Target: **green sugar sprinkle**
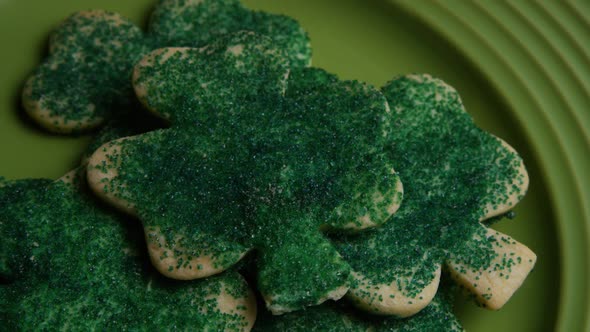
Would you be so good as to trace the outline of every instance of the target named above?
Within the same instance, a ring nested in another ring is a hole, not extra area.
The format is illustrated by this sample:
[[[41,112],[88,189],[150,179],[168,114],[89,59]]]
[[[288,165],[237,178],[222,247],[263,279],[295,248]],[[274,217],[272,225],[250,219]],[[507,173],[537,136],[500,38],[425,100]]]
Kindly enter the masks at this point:
[[[171,121],[172,128],[148,133],[120,143],[120,152],[110,156],[108,162],[94,166],[105,172],[116,164],[118,176],[105,185],[105,190],[131,202],[136,208],[145,226],[158,226],[170,247],[185,248],[174,253],[178,257],[185,254],[195,257],[205,254],[214,256],[218,265],[223,267],[233,265],[245,250],[256,249],[258,259],[259,287],[263,294],[270,295],[277,306],[293,309],[317,303],[330,291],[348,285],[349,267],[319,231],[321,226],[342,227],[359,215],[371,216],[377,224],[386,221],[386,205],[399,201],[397,174],[392,173],[392,162],[384,151],[389,136],[385,97],[374,88],[354,81],[339,81],[335,76],[318,69],[291,69],[287,82],[285,61],[266,39],[249,33],[234,35],[233,41],[221,41],[203,51],[194,49],[157,55],[150,66],[142,67],[135,85],[147,90],[145,103]],[[377,190],[383,195],[379,202],[371,204],[371,194]]]
[[[145,88],[147,96],[138,96],[148,108],[170,120],[174,125],[192,128],[201,127],[209,131],[221,130],[230,131],[233,124],[243,116],[240,111],[255,102],[257,107],[273,105],[281,96],[285,88],[286,78],[289,71],[289,63],[284,54],[273,43],[269,38],[249,32],[240,32],[235,34],[227,35],[202,49],[164,49],[154,52],[149,55],[153,60],[153,64],[139,63],[137,67],[139,74],[133,83],[135,87]],[[206,124],[216,128],[205,128]]]
[[[398,212],[382,227],[359,235],[335,237],[334,241],[343,257],[354,269],[367,277],[369,284],[357,284],[352,287],[394,283],[405,296],[414,298],[433,280],[435,270],[443,263],[449,260],[465,264],[474,270],[490,269],[499,270],[509,270],[514,261],[510,259],[504,260],[501,266],[489,266],[496,257],[493,246],[500,239],[486,238],[486,228],[478,222],[486,213],[485,206],[489,204],[496,206],[506,201],[510,193],[505,184],[510,183],[519,173],[520,157],[504,148],[496,138],[476,127],[471,118],[465,111],[458,94],[443,82],[426,75],[400,77],[389,83],[382,89],[389,102],[392,112],[390,155],[395,156],[395,165],[404,184],[404,201]],[[373,292],[365,292],[362,296],[366,302],[381,301]]]
[[[94,14],[75,14],[61,24],[51,37],[51,56],[35,71],[31,84],[31,94],[24,96],[24,104],[39,103],[40,107],[49,111],[48,116],[63,118],[65,122],[87,122],[93,119],[109,117],[109,113],[126,106],[130,103],[133,92],[129,82],[130,69],[136,60],[150,48],[141,30],[117,14],[105,12],[98,12]]]
[[[148,32],[156,41],[159,47],[199,47],[207,44],[224,35],[246,30],[270,37],[277,47],[284,50],[293,66],[300,67],[308,66],[311,61],[311,48],[308,36],[295,20],[287,16],[249,10],[242,6],[239,0],[205,0],[201,1],[187,0],[161,0],[151,15]]]
[[[345,302],[327,303],[301,311],[290,313],[280,316],[273,316],[264,311],[259,314],[253,332],[275,331],[312,332],[340,332],[345,331],[352,332],[356,331],[363,332],[369,331],[380,332],[401,332],[464,331],[452,311],[453,298],[451,289],[444,287],[437,294],[433,301],[427,307],[417,314],[409,318],[399,319],[392,317],[364,314],[348,306]]]
[[[12,181],[6,180],[0,185],[0,217],[0,233],[3,239],[0,243],[0,279],[9,281],[26,275],[22,264],[27,261],[28,257],[24,254],[22,250],[15,250],[15,248],[19,248],[25,240],[22,230],[16,228],[11,219],[2,217],[3,213],[14,206],[21,203],[26,198],[30,191],[38,190],[48,185],[52,181],[48,180],[20,180],[16,186]]]
[[[165,126],[162,119],[155,116],[143,108],[133,107],[134,108],[122,109],[105,122],[105,124],[92,138],[90,142],[86,147],[83,153],[83,160],[87,160],[94,152],[104,144],[120,138],[136,135],[158,129]]]
[[[246,308],[236,310],[232,313],[221,313],[214,297],[224,290],[232,297],[240,299],[248,295],[247,285],[237,273],[231,272],[202,281],[178,283],[162,277],[152,267],[143,253],[145,245],[139,225],[101,207],[83,188],[83,182],[72,185],[46,180],[25,180],[11,183],[0,189],[0,233],[2,237],[0,273],[10,282],[0,285],[0,315],[3,327],[8,330],[67,330],[74,327],[79,330],[119,330],[150,331],[165,329],[227,331],[241,330],[247,323],[243,317]]]
[[[129,80],[132,68],[136,61],[151,50],[167,46],[202,47],[227,34],[244,30],[252,31],[270,37],[279,48],[286,49],[291,66],[307,66],[311,60],[311,49],[308,36],[295,20],[284,16],[252,11],[245,8],[237,1],[216,1],[212,0],[198,1],[163,1],[159,3],[152,14],[147,34],[119,14],[101,11],[79,12],[66,19],[51,36],[50,56],[35,71],[28,84],[29,88],[23,95],[23,103],[28,111],[46,119],[40,120],[66,132],[81,132],[98,125],[115,114],[133,106],[135,99]],[[44,110],[48,114],[41,114],[36,108]]]

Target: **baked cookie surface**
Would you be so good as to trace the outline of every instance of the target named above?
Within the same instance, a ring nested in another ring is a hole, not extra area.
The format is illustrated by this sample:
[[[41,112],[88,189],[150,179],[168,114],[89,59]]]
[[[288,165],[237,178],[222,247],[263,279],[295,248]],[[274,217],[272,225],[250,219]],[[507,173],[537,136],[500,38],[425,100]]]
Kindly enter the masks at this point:
[[[307,66],[311,60],[311,49],[308,36],[295,20],[289,17],[248,10],[237,1],[222,0],[165,0],[159,2],[152,13],[147,33],[119,14],[100,10],[80,11],[67,18],[50,36],[49,55],[28,79],[22,93],[22,103],[29,116],[42,127],[51,132],[66,134],[87,132],[102,125],[117,113],[133,107],[136,102],[129,79],[135,62],[152,50],[162,47],[201,47],[224,35],[244,30],[266,35],[278,46],[286,50],[293,66]]]
[[[361,312],[343,303],[327,303],[301,311],[286,314],[282,316],[272,316],[267,312],[263,311],[260,313],[253,331],[299,331],[304,332],[308,331],[329,332],[452,332],[464,331],[453,312],[453,299],[452,290],[446,287],[441,289],[430,304],[419,313],[411,317],[402,319],[391,317],[375,316]]]
[[[523,197],[528,187],[528,177],[522,160],[514,150],[500,139],[476,127],[471,118],[466,112],[456,91],[442,81],[426,75],[408,75],[392,81],[382,89],[390,104],[392,112],[392,136],[391,153],[396,156],[396,166],[404,183],[404,201],[399,211],[382,227],[362,234],[337,238],[335,242],[344,258],[352,267],[355,281],[348,295],[361,307],[372,312],[405,317],[414,314],[426,306],[434,296],[438,287],[442,265],[446,265],[458,282],[474,293],[481,304],[492,309],[500,308],[518,288],[535,264],[536,256],[529,249],[508,236],[487,228],[483,221],[506,213]]]
[[[320,232],[320,228],[357,229],[379,226],[396,210],[401,201],[401,183],[388,158],[381,151],[387,135],[387,102],[380,92],[370,86],[355,81],[339,81],[335,76],[315,68],[299,69],[289,67],[289,59],[265,37],[250,33],[239,33],[201,49],[183,48],[165,48],[154,51],[140,61],[134,70],[134,87],[141,102],[153,112],[170,121],[171,128],[110,142],[99,149],[91,158],[88,170],[89,181],[96,193],[112,204],[140,217],[150,240],[148,246],[154,265],[163,273],[173,278],[186,279],[205,277],[219,272],[233,265],[249,251],[254,250],[258,258],[259,286],[271,310],[280,313],[342,297],[348,288],[349,267]]]
[[[151,15],[147,33],[154,38],[158,47],[199,47],[207,44],[224,35],[244,31],[250,31],[271,38],[276,46],[284,51],[294,67],[305,67],[311,65],[311,47],[309,39],[304,29],[293,18],[283,15],[270,14],[260,11],[249,10],[242,5],[239,0],[161,0]]]
[[[208,280],[180,283],[168,280],[152,269],[146,256],[142,254],[145,243],[134,221],[100,208],[97,201],[87,193],[75,175],[70,175],[71,184],[62,181],[32,180],[11,182],[0,189],[0,201],[11,203],[0,208],[0,230],[3,240],[1,257],[12,257],[9,270],[3,267],[1,272],[7,283],[0,285],[0,308],[4,329],[26,331],[36,329],[57,330],[74,328],[80,330],[129,330],[148,331],[162,329],[248,331],[254,323],[257,308],[253,295],[240,275],[232,271]]]
[[[129,80],[130,71],[135,61],[151,48],[140,29],[119,14],[98,10],[75,13],[62,23],[50,37],[49,56],[35,71],[25,84],[22,96],[23,106],[32,119],[47,130],[60,133],[82,132],[97,127],[117,109],[128,107],[134,100],[128,96],[133,96]]]

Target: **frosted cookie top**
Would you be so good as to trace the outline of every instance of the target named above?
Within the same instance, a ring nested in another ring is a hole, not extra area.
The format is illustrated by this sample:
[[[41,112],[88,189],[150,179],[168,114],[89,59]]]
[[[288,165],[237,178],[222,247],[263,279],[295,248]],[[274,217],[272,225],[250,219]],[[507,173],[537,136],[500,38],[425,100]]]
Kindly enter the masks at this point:
[[[359,229],[381,225],[397,209],[401,200],[401,185],[390,160],[382,151],[387,141],[389,112],[384,96],[371,86],[352,81],[340,81],[335,76],[318,69],[290,69],[284,56],[267,38],[250,33],[240,33],[203,48],[165,48],[154,51],[140,61],[134,70],[134,86],[139,99],[153,112],[170,121],[171,128],[111,142],[98,149],[90,159],[89,180],[94,190],[109,202],[139,216],[143,222],[150,240],[148,246],[155,266],[163,273],[173,278],[186,279],[205,277],[219,272],[234,264],[249,250],[255,249],[258,258],[259,287],[271,309],[277,314],[341,297],[348,288],[349,268],[320,232],[320,228]]]
[[[7,204],[0,209],[0,231],[3,241],[1,257],[11,257],[10,270],[3,263],[1,273],[9,282],[0,288],[0,300],[4,327],[14,330],[29,330],[42,327],[51,330],[72,327],[88,330],[126,330],[184,329],[241,331],[251,329],[256,315],[255,300],[242,278],[233,272],[202,281],[183,283],[173,282],[162,277],[151,268],[143,251],[144,242],[132,220],[126,220],[113,212],[101,209],[95,200],[87,194],[78,180],[71,177],[63,179],[73,183],[44,180],[14,181],[0,188],[0,201]]]
[[[442,264],[446,264],[456,279],[475,294],[482,305],[495,309],[501,307],[521,284],[534,265],[536,257],[529,249],[505,235],[487,228],[481,221],[505,213],[523,197],[528,187],[528,176],[521,159],[515,151],[503,141],[476,127],[472,119],[466,112],[456,91],[442,81],[426,75],[409,75],[393,80],[382,89],[390,104],[393,130],[390,151],[396,158],[396,166],[404,183],[404,201],[399,211],[381,228],[355,236],[342,237],[335,240],[340,252],[353,269],[354,282],[348,295],[360,306],[375,313],[409,316],[424,308],[436,293]]]

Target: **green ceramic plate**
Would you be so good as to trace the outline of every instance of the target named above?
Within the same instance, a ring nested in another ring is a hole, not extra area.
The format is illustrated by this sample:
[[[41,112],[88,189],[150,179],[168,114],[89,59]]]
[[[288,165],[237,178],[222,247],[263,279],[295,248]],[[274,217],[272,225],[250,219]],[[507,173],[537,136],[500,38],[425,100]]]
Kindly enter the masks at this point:
[[[503,2],[354,0],[247,0],[246,5],[295,16],[310,33],[314,48],[314,64],[339,74],[343,78],[361,79],[379,86],[399,74],[414,72],[428,72],[445,79],[459,90],[467,107],[481,126],[511,143],[524,157],[532,179],[530,192],[516,210],[517,219],[499,224],[497,228],[531,247],[539,255],[538,264],[525,284],[500,312],[489,312],[459,300],[458,313],[465,327],[471,331],[542,331],[547,330],[578,331],[589,330],[590,182],[586,173],[590,168],[590,9],[588,2],[526,1]],[[66,16],[75,10],[97,8],[118,11],[142,25],[154,0],[123,1],[117,0],[0,0],[0,175],[10,178],[39,177],[57,178],[75,165],[88,138],[70,138],[43,134],[23,116],[19,104],[19,91],[24,79],[45,53],[48,33]]]

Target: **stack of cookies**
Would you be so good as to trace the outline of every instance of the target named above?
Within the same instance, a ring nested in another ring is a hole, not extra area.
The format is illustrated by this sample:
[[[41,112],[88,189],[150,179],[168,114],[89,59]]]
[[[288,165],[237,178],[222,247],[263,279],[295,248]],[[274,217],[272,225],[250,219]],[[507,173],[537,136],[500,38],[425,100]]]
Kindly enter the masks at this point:
[[[533,252],[507,235],[489,229],[490,224],[509,214],[528,189],[528,176],[521,157],[506,142],[478,128],[464,108],[457,92],[438,78],[416,74],[397,77],[380,89],[361,82],[340,80],[336,75],[311,66],[311,44],[304,30],[290,17],[248,10],[235,0],[161,0],[153,11],[146,33],[118,14],[98,10],[74,13],[51,35],[49,55],[26,82],[22,102],[28,114],[44,129],[61,134],[91,134],[95,137],[83,155],[79,167],[58,180],[36,179],[0,182],[0,278],[0,316],[10,330],[61,329],[101,330],[310,331],[453,331],[462,329],[451,309],[456,288],[461,288],[483,307],[499,310],[524,281],[537,260]]]

